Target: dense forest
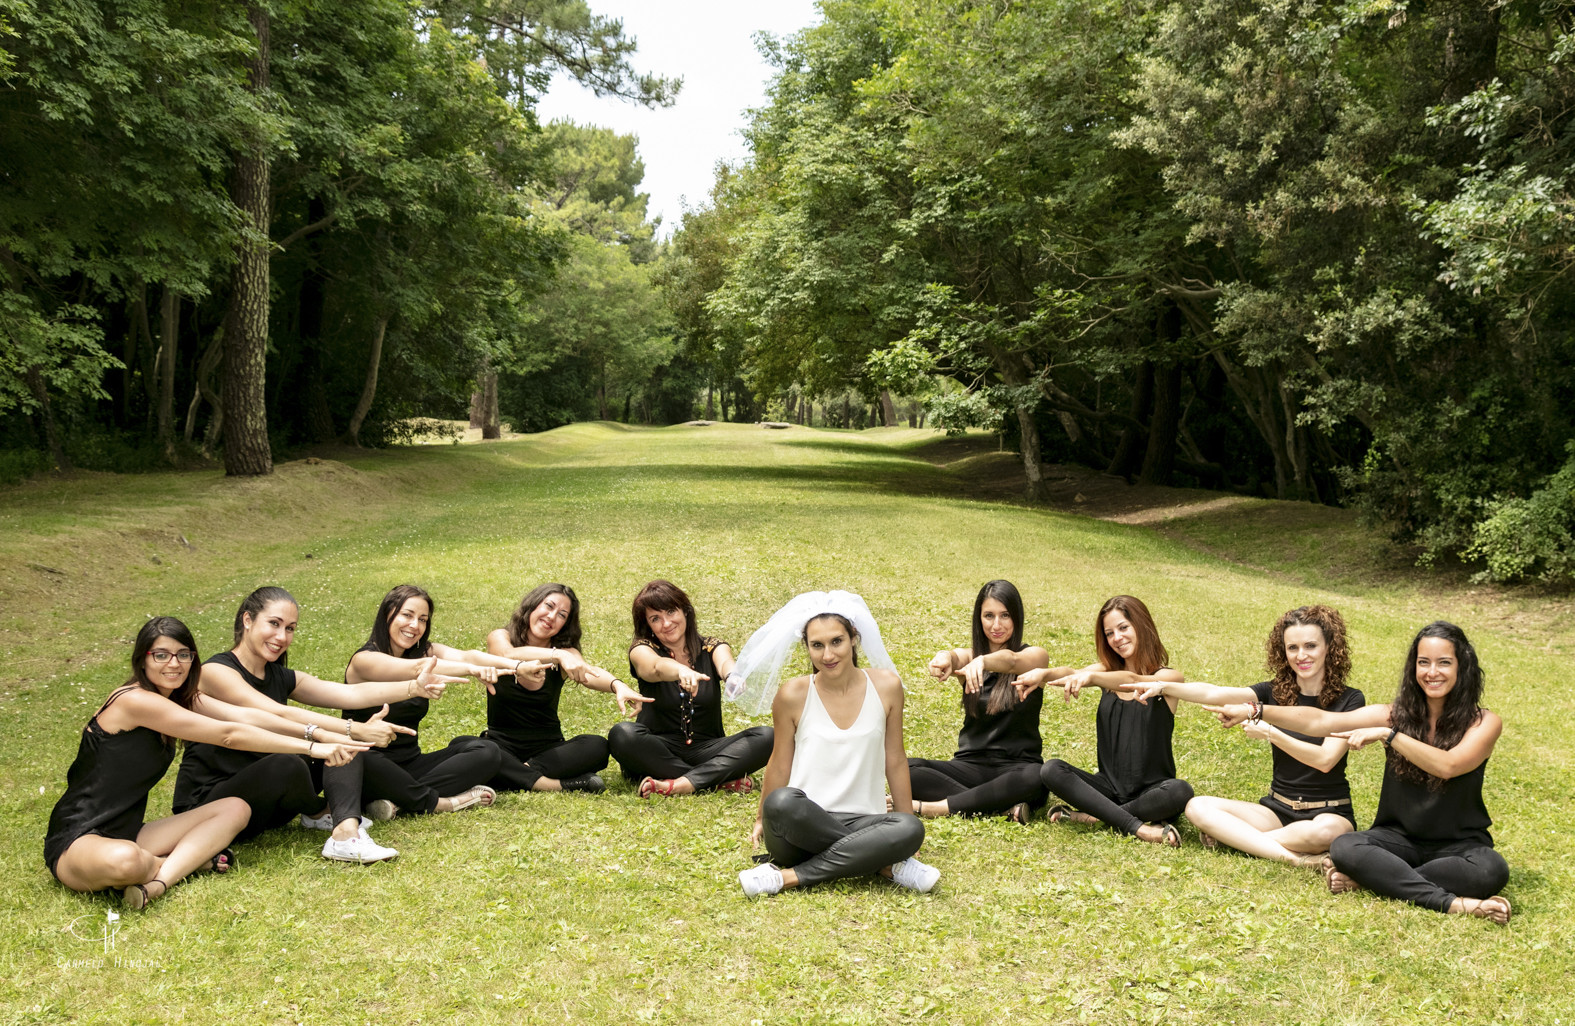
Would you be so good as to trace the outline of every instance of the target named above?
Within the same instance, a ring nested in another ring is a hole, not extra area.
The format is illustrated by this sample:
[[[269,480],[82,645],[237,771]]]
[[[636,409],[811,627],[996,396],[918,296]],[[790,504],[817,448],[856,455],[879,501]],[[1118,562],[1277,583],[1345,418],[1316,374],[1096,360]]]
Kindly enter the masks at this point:
[[[748,160],[719,168],[711,195],[665,241],[647,213],[636,141],[592,126],[538,123],[534,104],[556,72],[636,104],[670,104],[681,82],[636,71],[634,42],[579,0],[347,1],[211,5],[162,0],[3,0],[0,24],[0,478],[65,467],[130,468],[220,458],[231,473],[266,473],[274,452],[325,440],[386,445],[436,417],[532,431],[594,417],[644,423],[769,417],[845,427],[894,422],[997,429],[1020,452],[1032,498],[1046,462],[1075,461],[1148,483],[1190,484],[1357,507],[1428,558],[1466,558],[1495,579],[1575,577],[1575,3],[1546,0],[1191,0],[822,0],[820,24],[761,44],[777,69],[766,104],[747,119]]]

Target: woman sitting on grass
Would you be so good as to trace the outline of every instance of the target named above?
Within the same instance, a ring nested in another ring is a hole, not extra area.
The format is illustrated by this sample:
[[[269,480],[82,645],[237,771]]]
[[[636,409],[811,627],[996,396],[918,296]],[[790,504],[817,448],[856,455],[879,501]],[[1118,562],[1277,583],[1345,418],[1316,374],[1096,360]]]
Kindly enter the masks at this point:
[[[683,590],[663,579],[647,583],[633,602],[634,639],[629,650],[630,671],[642,695],[651,700],[640,709],[637,721],[616,723],[609,731],[608,745],[626,780],[639,781],[638,796],[690,794],[718,787],[744,793],[754,788],[750,774],[765,766],[772,749],[772,728],[765,726],[750,727],[734,735],[725,735],[721,713],[723,680],[734,668],[733,652],[724,641],[699,634],[692,602]]]
[[[387,820],[402,810],[424,813],[441,813],[494,804],[496,794],[486,783],[496,775],[504,754],[494,742],[476,738],[455,739],[449,746],[423,754],[414,733],[428,710],[429,699],[417,696],[390,704],[385,720],[409,728],[412,733],[399,735],[387,748],[368,755],[369,790],[386,796],[368,803],[366,813],[373,820]],[[368,641],[354,654],[346,670],[346,681],[352,685],[401,679],[409,675],[410,659],[435,658],[434,672],[455,678],[474,677],[493,689],[501,671],[539,682],[545,669],[538,663],[527,664],[476,651],[461,651],[429,640],[433,603],[429,593],[415,585],[401,585],[385,595],[374,618]],[[350,719],[366,722],[379,712],[376,707],[349,711]]]
[[[1224,844],[1256,856],[1303,866],[1321,865],[1332,839],[1356,828],[1350,788],[1346,778],[1347,747],[1343,739],[1311,737],[1254,720],[1243,727],[1248,736],[1271,742],[1274,768],[1269,794],[1254,802],[1199,795],[1187,803],[1185,815],[1201,833],[1205,845]],[[1364,707],[1364,695],[1346,684],[1351,665],[1344,620],[1332,607],[1316,605],[1290,610],[1277,620],[1267,640],[1267,663],[1274,679],[1245,688],[1218,687],[1210,684],[1161,682],[1125,685],[1144,703],[1157,696],[1212,705],[1231,703],[1311,707],[1342,713]]]
[[[220,701],[199,693],[202,670],[192,634],[179,619],[156,616],[141,627],[131,651],[132,678],[111,693],[82,731],[78,753],[67,774],[67,788],[51,814],[44,846],[45,864],[60,882],[79,893],[122,887],[124,902],[138,910],[204,864],[221,874],[236,866],[228,845],[247,825],[253,810],[241,797],[223,797],[186,812],[143,823],[148,795],[173,762],[177,739],[249,751],[315,757],[336,766],[347,762],[366,745],[303,739],[295,722]]]
[[[916,813],[926,817],[1004,813],[1013,822],[1026,823],[1033,809],[1043,805],[1046,793],[1039,777],[1043,758],[1039,723],[1044,691],[1035,687],[1022,699],[1010,682],[1019,675],[1049,666],[1045,648],[1023,645],[1023,603],[1019,591],[1007,580],[988,581],[978,593],[973,610],[970,648],[943,650],[930,661],[930,674],[940,680],[956,677],[961,681],[964,718],[955,755],[950,761],[913,758],[908,760]]]
[[[279,587],[264,587],[252,592],[238,609],[234,624],[234,649],[209,658],[200,679],[202,692],[227,703],[268,712],[299,724],[305,740],[357,741],[384,748],[398,735],[412,729],[383,721],[385,707],[364,723],[335,718],[287,704],[291,699],[310,705],[344,710],[420,696],[440,697],[447,681],[430,672],[431,661],[410,665],[408,678],[369,686],[330,682],[287,668],[288,651],[296,631],[300,608],[290,593]],[[194,744],[187,747],[177,778],[174,807],[178,813],[225,797],[240,796],[252,809],[251,819],[239,837],[246,839],[300,816],[303,826],[330,831],[321,854],[331,860],[362,863],[391,859],[399,853],[372,841],[361,817],[365,764],[359,760],[323,770],[319,781],[305,761],[295,757],[259,756],[210,744]]]
[[[1508,881],[1508,864],[1493,848],[1490,818],[1481,795],[1486,765],[1503,728],[1500,717],[1480,705],[1484,678],[1475,650],[1460,627],[1439,620],[1424,627],[1412,642],[1395,702],[1342,713],[1304,707],[1236,703],[1213,709],[1227,727],[1257,718],[1310,735],[1342,738],[1352,751],[1376,742],[1386,748],[1386,766],[1373,828],[1335,837],[1324,865],[1329,891],[1337,894],[1362,888],[1445,913],[1474,915],[1504,925],[1511,916],[1511,903],[1499,893]]]
[[[505,755],[491,786],[500,790],[601,792],[606,787],[598,772],[608,764],[607,739],[587,733],[565,741],[557,711],[566,677],[592,690],[613,693],[623,714],[648,701],[604,669],[588,664],[578,649],[581,640],[580,605],[574,591],[565,584],[547,583],[525,594],[506,628],[494,630],[487,637],[488,652],[504,659],[538,663],[545,667],[544,677],[503,675],[495,688],[488,690],[486,739],[497,743]]]
[[[1094,686],[1104,689],[1096,715],[1098,773],[1090,773],[1057,758],[1046,762],[1040,776],[1046,789],[1067,804],[1052,808],[1049,817],[1053,824],[1065,819],[1090,824],[1102,822],[1146,842],[1180,846],[1180,834],[1173,823],[1194,793],[1186,782],[1177,778],[1171,743],[1177,698],[1144,705],[1134,693],[1121,691],[1121,685],[1145,681],[1183,681],[1181,673],[1168,667],[1168,655],[1146,606],[1133,596],[1120,595],[1106,601],[1095,620],[1095,643],[1100,662],[1078,671],[1063,667],[1028,671],[1013,681],[1022,692],[1048,684],[1063,688],[1066,700],[1075,699],[1083,687]]]
[[[771,861],[739,873],[742,889],[750,897],[833,880],[878,874],[910,889],[926,892],[934,887],[940,872],[912,857],[923,843],[924,825],[911,812],[887,812],[886,787],[897,809],[911,809],[911,793],[902,733],[903,689],[893,669],[860,670],[856,645],[862,644],[873,663],[890,665],[871,614],[861,599],[844,591],[799,595],[753,636],[739,657],[741,677],[775,680],[788,652],[801,640],[806,647],[815,673],[785,682],[773,698],[774,746],[764,777],[760,808],[750,839],[754,846],[764,842]]]

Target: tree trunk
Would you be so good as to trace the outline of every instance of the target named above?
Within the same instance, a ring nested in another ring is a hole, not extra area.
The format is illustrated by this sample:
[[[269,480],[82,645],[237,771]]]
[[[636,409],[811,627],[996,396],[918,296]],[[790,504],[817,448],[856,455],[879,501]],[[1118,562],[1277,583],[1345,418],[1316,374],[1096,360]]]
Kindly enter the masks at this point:
[[[1182,369],[1179,364],[1172,363],[1156,367],[1153,414],[1149,424],[1147,444],[1140,473],[1140,481],[1145,484],[1169,485],[1173,477],[1181,403]]]
[[[489,359],[483,363],[480,396],[482,439],[487,440],[497,440],[501,438],[501,427],[498,391],[498,372]]]
[[[714,389],[714,381],[708,381],[707,394],[704,419],[711,420],[715,420]]]
[[[468,426],[472,429],[479,429],[483,427],[484,419],[484,395],[481,388],[482,382],[478,380],[478,389],[470,396]]]
[[[897,415],[894,403],[888,390],[883,389],[879,397],[883,426],[891,427],[897,425]]]
[[[237,156],[232,179],[232,198],[247,223],[232,276],[232,291],[225,329],[225,371],[223,383],[225,466],[227,476],[252,476],[270,474],[273,468],[267,428],[265,383],[268,334],[271,202],[269,161],[262,138],[256,138]],[[248,17],[257,35],[257,52],[247,63],[249,90],[263,99],[269,91],[270,17],[265,6],[249,5]]]
[[[852,429],[851,395],[845,393],[843,397],[842,422],[843,429]]]
[[[1017,409],[1021,438],[1020,449],[1026,476],[1025,498],[1031,501],[1040,501],[1044,495],[1044,486],[1040,462],[1041,450],[1041,442],[1034,416],[1032,406]]]
[[[346,440],[353,446],[360,447],[359,432],[372,405],[375,395],[382,351],[388,320],[387,315],[377,317],[375,324],[370,355],[362,392],[349,424],[346,434]]]
[[[70,469],[70,462],[64,450],[62,441],[53,414],[45,381],[41,372],[37,366],[29,366],[24,375],[25,381],[36,404],[42,433],[55,471],[59,473]]]
[[[211,386],[211,377],[223,357],[223,327],[216,331],[212,340],[198,361],[194,394],[188,408],[184,432],[185,442],[193,442],[197,415],[202,401],[206,399],[214,409],[212,421],[222,422],[222,404]]]
[[[172,464],[176,461],[174,417],[173,413],[176,354],[178,335],[179,295],[166,284],[163,293],[161,307],[161,338],[158,363],[158,395],[157,414],[158,436],[166,461]]]
[[[1143,455],[1147,446],[1147,432],[1137,427],[1128,426],[1123,429],[1115,454],[1105,472],[1129,478],[1140,469]],[[1132,395],[1131,418],[1139,424],[1146,423],[1153,400],[1154,384],[1154,367],[1151,361],[1145,361],[1139,368]]]

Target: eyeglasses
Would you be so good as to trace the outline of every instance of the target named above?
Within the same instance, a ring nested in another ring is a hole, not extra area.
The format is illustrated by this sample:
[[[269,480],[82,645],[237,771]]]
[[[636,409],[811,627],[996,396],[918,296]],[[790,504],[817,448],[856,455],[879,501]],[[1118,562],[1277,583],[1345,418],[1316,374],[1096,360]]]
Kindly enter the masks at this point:
[[[194,651],[187,649],[183,649],[173,652],[162,650],[150,650],[148,654],[155,664],[162,665],[166,663],[173,657],[179,663],[183,665],[192,663],[196,655]]]

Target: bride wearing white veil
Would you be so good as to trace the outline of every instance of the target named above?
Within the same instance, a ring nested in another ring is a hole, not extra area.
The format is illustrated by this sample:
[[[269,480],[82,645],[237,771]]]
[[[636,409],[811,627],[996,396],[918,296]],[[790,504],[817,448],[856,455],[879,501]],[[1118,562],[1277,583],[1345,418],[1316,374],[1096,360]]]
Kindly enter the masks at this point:
[[[939,871],[913,858],[923,841],[924,825],[909,812],[886,813],[886,792],[889,787],[896,809],[911,809],[911,789],[902,731],[903,689],[868,607],[857,594],[836,591],[800,594],[780,610],[747,641],[728,680],[727,696],[750,709],[772,708],[775,744],[764,777],[760,809],[751,837],[752,844],[764,842],[770,861],[738,874],[745,894],[751,897],[842,878],[879,874],[911,890],[930,891],[939,879]],[[780,682],[783,664],[801,642],[807,650],[814,673]],[[859,668],[859,648],[875,666]]]

